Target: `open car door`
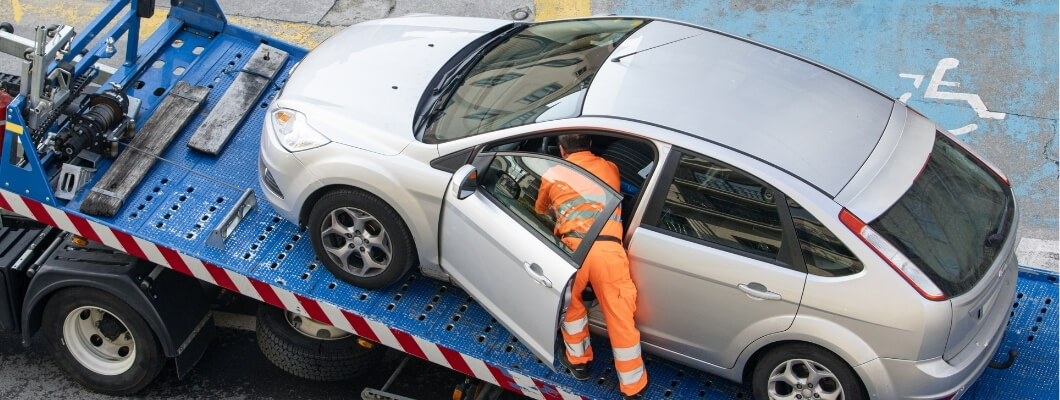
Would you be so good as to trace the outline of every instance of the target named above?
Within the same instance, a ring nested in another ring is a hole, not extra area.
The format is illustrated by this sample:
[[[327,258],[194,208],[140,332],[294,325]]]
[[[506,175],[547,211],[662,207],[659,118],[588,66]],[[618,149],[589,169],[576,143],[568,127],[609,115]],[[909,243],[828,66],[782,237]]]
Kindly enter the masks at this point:
[[[604,223],[620,204],[621,196],[590,173],[566,161],[545,155],[528,153],[486,153],[477,157],[476,164],[484,167],[482,171],[470,165],[463,166],[455,174],[445,194],[440,233],[441,265],[452,277],[540,359],[553,369],[557,325],[571,278],[584,259]],[[600,206],[589,215],[580,214],[578,218],[592,218],[593,222],[577,249],[570,249],[553,234],[555,214],[550,210],[543,214],[536,213],[535,206],[542,177],[565,184]]]

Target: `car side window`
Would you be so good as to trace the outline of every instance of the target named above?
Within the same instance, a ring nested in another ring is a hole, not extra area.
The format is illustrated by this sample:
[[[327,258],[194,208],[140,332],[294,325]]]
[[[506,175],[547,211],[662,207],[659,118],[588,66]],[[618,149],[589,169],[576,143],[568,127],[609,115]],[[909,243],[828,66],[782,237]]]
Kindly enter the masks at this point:
[[[617,201],[618,194],[587,172],[567,162],[554,158],[536,154],[501,153],[494,156],[483,176],[479,178],[478,187],[484,191],[525,226],[566,255],[573,255],[582,244],[592,245],[580,240],[588,234],[593,223],[606,209],[605,205]],[[563,235],[558,235],[557,224],[563,225]],[[560,188],[561,196],[555,196],[556,190]]]
[[[659,188],[667,191],[657,221],[645,221],[650,225],[685,236],[705,241],[770,259],[777,259],[781,247],[783,231],[773,190],[746,174],[714,161],[694,155],[682,154],[669,184]]]
[[[851,275],[860,272],[864,267],[861,261],[829,230],[818,220],[796,202],[789,198],[787,202],[789,210],[799,242],[805,265],[809,274],[830,277]]]

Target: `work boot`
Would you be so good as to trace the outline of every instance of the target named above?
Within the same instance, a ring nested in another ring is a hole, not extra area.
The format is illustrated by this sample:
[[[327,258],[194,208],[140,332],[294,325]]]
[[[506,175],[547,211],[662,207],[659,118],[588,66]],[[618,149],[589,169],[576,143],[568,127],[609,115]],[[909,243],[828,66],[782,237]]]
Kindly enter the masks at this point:
[[[588,364],[584,363],[578,364],[572,364],[569,360],[565,354],[561,354],[559,358],[561,364],[569,370],[572,376],[576,379],[580,381],[584,381],[590,379],[591,375],[589,371]]]
[[[626,400],[641,400],[645,398],[645,395],[648,389],[647,385],[637,393],[633,395],[627,395],[623,394],[623,399]]]

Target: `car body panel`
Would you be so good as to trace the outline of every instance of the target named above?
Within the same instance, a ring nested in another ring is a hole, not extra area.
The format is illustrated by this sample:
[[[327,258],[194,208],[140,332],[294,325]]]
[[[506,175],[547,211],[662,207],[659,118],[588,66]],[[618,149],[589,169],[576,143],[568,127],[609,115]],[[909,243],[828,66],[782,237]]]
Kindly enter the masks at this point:
[[[561,303],[569,282],[576,269],[569,259],[551,249],[532,232],[523,228],[480,190],[461,200],[457,195],[463,182],[461,178],[471,166],[465,166],[455,174],[446,191],[442,216],[440,243],[442,267],[463,287],[538,357],[551,367],[554,360],[555,338]],[[536,265],[549,284],[545,286],[529,276],[528,265]]]
[[[914,179],[923,169],[934,144],[935,124],[899,102],[895,106],[885,131],[875,149],[858,172],[835,198],[836,202],[843,205],[850,211],[864,221],[872,221],[888,209],[912,186]]]
[[[651,122],[693,134],[767,161],[809,182],[832,196],[836,195],[857,171],[873,149],[889,118],[894,101],[860,83],[808,62],[757,44],[717,33],[663,21],[653,21],[634,33],[613,54],[641,53],[604,64],[590,88],[582,111],[587,115],[611,115]],[[643,47],[638,37],[656,35],[677,41],[653,48]],[[687,37],[696,30],[702,34]],[[764,139],[772,144],[762,146]]]
[[[969,349],[984,345],[983,336],[985,331],[987,336],[998,329],[1004,330],[1005,322],[1012,303],[1018,272],[1018,263],[1015,256],[1015,247],[1018,241],[1018,217],[1015,217],[1009,229],[1006,242],[999,252],[991,267],[982,279],[969,291],[949,300],[952,310],[952,320],[945,352],[942,358],[953,363],[957,358],[968,357],[966,353],[975,353]],[[1013,210],[1014,215],[1019,215],[1018,207]]]
[[[635,318],[642,335],[642,340],[722,368],[731,368],[742,351],[757,338],[785,330],[790,326],[798,310],[806,274],[791,269],[679,238],[643,226],[635,229],[631,237],[629,248],[630,268],[640,297],[652,300],[638,307]],[[754,298],[738,289],[738,285],[760,283],[766,290],[780,295],[779,301]]]
[[[301,61],[296,71],[315,71],[308,74],[293,73],[285,86],[281,97],[287,106],[307,114],[309,125],[324,133],[330,140],[385,154],[395,154],[413,139],[412,120],[418,101],[437,70],[471,41],[510,22],[477,18],[448,18],[433,16],[419,16],[371,21],[351,26],[325,41]]]

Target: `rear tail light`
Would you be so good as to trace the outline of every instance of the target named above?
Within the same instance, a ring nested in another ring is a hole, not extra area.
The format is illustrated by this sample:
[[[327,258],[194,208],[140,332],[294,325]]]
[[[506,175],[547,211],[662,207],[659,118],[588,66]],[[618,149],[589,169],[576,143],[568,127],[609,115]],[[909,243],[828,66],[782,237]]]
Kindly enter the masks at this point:
[[[841,222],[856,235],[889,265],[920,294],[926,299],[936,301],[942,301],[947,299],[940,289],[913,263],[881,235],[875,231],[847,210],[843,209],[839,216]]]

